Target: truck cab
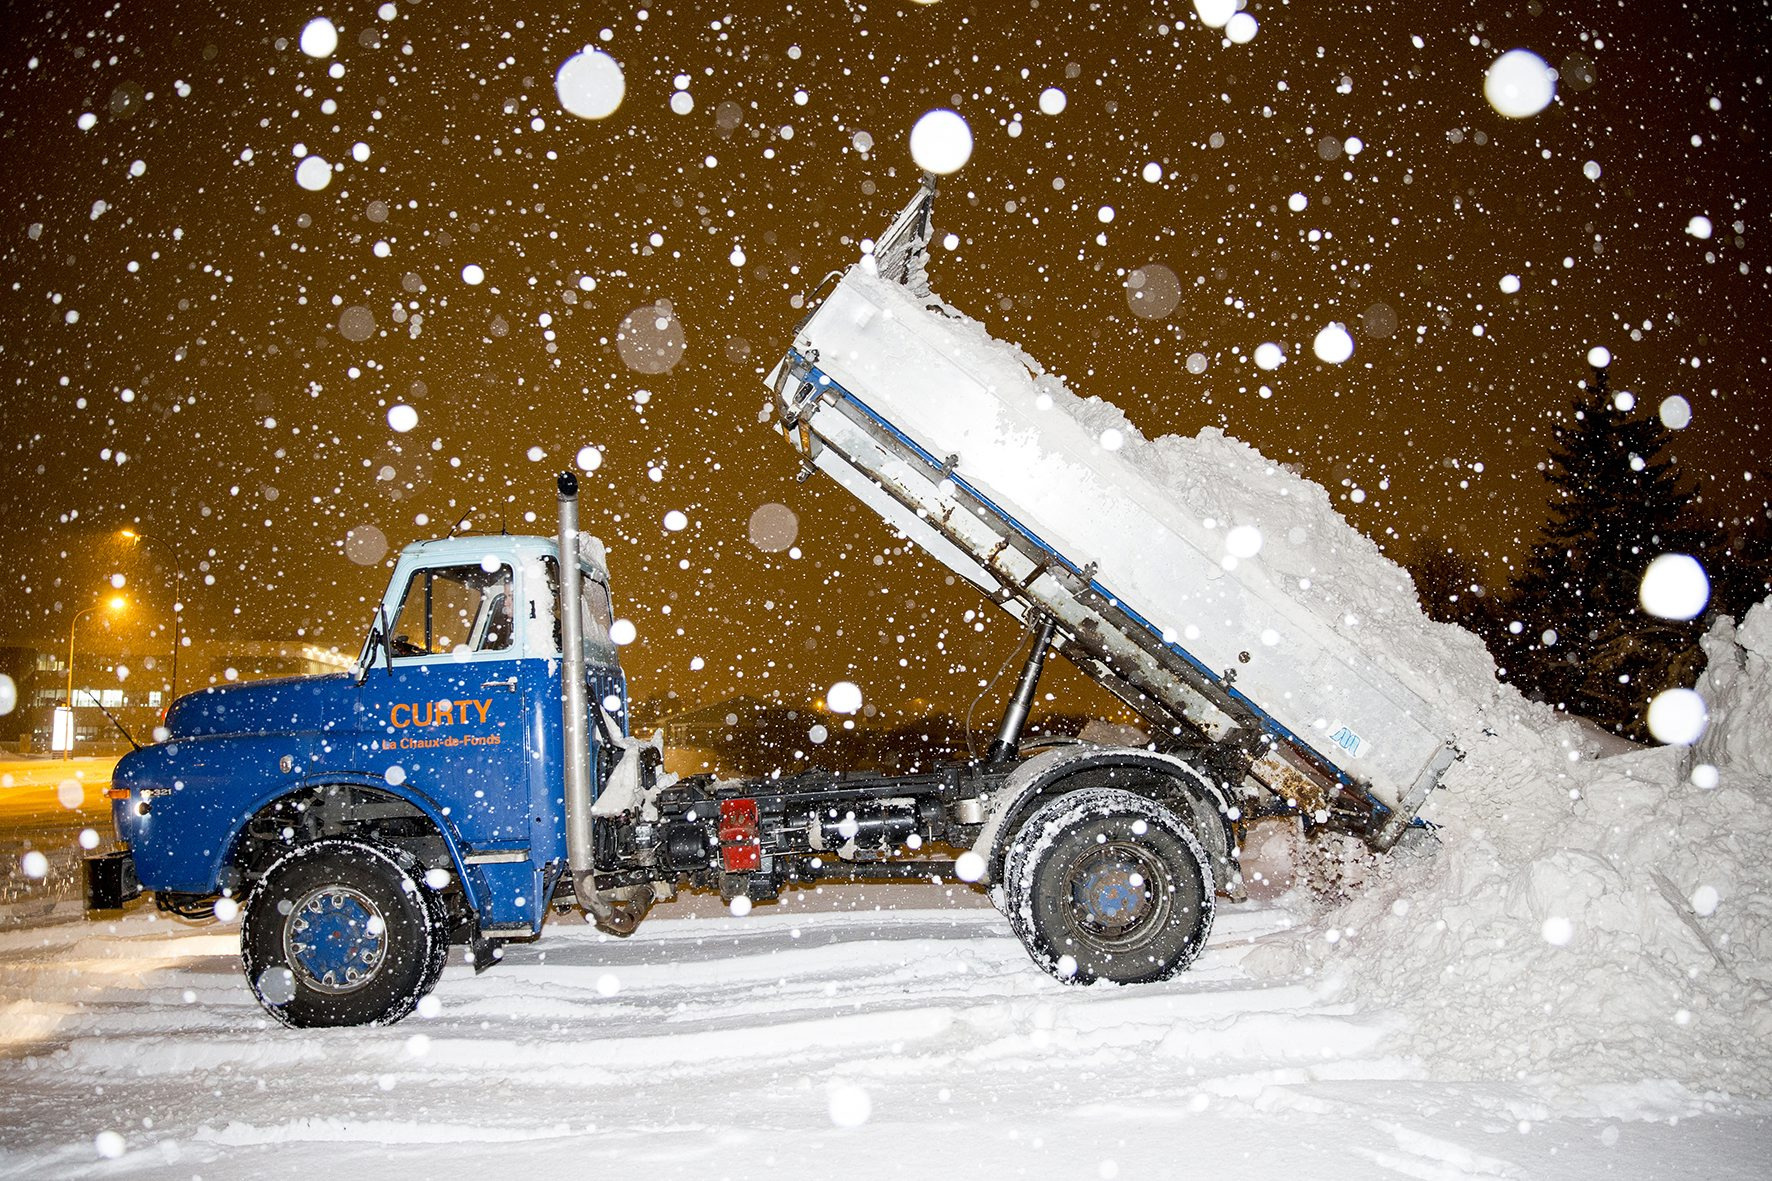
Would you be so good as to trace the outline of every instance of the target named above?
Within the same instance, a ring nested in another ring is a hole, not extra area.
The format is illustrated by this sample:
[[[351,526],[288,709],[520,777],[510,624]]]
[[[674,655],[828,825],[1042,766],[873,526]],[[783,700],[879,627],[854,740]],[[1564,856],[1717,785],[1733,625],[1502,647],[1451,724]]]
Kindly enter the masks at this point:
[[[168,712],[162,740],[124,757],[115,771],[112,793],[115,827],[125,848],[109,855],[111,896],[93,902],[120,904],[131,889],[152,888],[162,907],[194,916],[235,909],[286,853],[318,840],[350,841],[375,846],[407,877],[429,882],[442,946],[531,936],[537,933],[567,856],[562,813],[560,553],[555,538],[503,536],[451,537],[412,545],[399,555],[352,672],[217,686],[181,697]],[[602,546],[586,534],[577,543],[585,693],[616,734],[625,734],[626,684],[610,634],[611,598]],[[590,747],[592,785],[606,778],[611,748],[598,742]]]

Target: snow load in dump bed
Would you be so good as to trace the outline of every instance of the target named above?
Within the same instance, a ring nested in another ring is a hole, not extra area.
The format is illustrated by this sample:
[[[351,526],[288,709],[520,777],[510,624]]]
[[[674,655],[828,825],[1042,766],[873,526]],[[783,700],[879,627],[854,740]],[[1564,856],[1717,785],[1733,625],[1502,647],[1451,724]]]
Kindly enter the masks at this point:
[[[781,430],[807,457],[802,478],[822,469],[937,558],[1021,619],[1036,610],[1055,617],[1065,655],[1160,728],[1170,746],[1198,748],[1214,767],[1246,769],[1245,788],[1263,802],[1278,797],[1313,814],[1338,811],[1362,823],[1373,843],[1387,847],[1412,819],[1456,752],[1437,709],[1313,612],[1262,562],[1260,529],[1245,525],[1228,534],[1193,515],[1164,484],[1153,446],[1132,431],[1089,424],[1103,404],[1078,398],[1023,353],[932,295],[923,270],[934,184],[929,181],[862,262],[850,267],[799,327],[794,344],[770,376]]]

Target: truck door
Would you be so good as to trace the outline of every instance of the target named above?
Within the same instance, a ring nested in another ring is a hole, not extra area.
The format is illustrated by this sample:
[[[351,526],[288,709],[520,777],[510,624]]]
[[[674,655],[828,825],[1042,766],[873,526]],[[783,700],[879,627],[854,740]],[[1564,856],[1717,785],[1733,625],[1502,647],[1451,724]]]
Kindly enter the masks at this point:
[[[527,692],[516,640],[516,591],[511,564],[488,557],[484,562],[419,567],[411,572],[388,619],[388,655],[368,670],[360,691],[360,768],[425,794],[444,809],[473,848],[527,846],[529,833],[525,769]]]

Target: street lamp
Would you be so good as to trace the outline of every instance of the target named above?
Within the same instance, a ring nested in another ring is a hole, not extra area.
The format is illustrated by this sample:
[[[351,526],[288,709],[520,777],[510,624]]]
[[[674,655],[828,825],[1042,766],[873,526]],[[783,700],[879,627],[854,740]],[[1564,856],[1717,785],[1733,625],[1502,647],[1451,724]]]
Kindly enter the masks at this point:
[[[81,618],[97,610],[99,604],[77,611],[70,622],[68,649],[66,707],[67,727],[66,743],[64,749],[64,760],[71,759],[75,733],[73,700],[74,678],[75,629]],[[120,611],[127,606],[127,601],[121,594],[112,597],[103,605],[113,611]]]
[[[177,675],[180,640],[180,627],[182,572],[175,542],[168,542],[172,552],[175,583],[172,610],[172,656],[170,674],[170,689],[169,700],[177,698]],[[124,539],[137,544],[152,540],[158,542],[162,540],[157,536],[144,534],[129,528],[118,531]]]

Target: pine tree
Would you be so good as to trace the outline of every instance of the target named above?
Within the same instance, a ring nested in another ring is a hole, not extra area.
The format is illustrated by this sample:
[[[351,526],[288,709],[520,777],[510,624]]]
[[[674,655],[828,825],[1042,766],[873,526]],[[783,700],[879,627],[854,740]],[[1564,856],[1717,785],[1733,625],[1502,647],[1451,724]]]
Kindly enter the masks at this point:
[[[1772,597],[1772,504],[1763,503],[1752,511],[1727,522],[1722,540],[1714,549],[1712,560],[1705,563],[1713,582],[1712,615],[1731,615],[1738,624],[1753,606]]]
[[[1653,557],[1668,551],[1695,553],[1705,538],[1683,520],[1686,501],[1675,462],[1665,454],[1669,433],[1653,412],[1640,412],[1628,395],[1611,396],[1605,369],[1597,369],[1566,417],[1555,425],[1547,475],[1552,488],[1549,521],[1524,573],[1515,582],[1505,600],[1510,621],[1504,663],[1511,679],[1527,693],[1641,738],[1642,713],[1656,692],[1697,675],[1697,625],[1657,619],[1641,609],[1638,596],[1642,574]]]

